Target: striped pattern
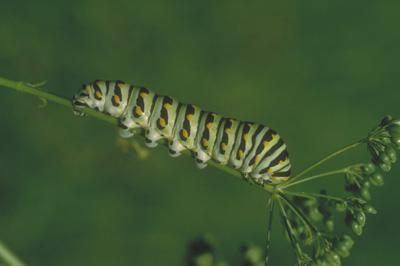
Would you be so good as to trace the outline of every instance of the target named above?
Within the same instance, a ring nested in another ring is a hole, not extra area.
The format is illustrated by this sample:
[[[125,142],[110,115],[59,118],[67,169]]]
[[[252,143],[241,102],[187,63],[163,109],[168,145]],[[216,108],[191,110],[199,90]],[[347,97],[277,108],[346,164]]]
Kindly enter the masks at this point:
[[[277,132],[270,128],[262,125],[250,122],[243,122],[230,118],[226,118],[212,112],[203,111],[195,105],[181,103],[171,97],[159,95],[144,87],[136,87],[120,81],[106,81],[98,80],[90,84],[84,85],[72,99],[75,115],[83,115],[82,108],[91,108],[110,115],[119,119],[121,137],[127,138],[133,136],[132,128],[144,128],[146,143],[149,147],[155,147],[161,139],[166,139],[168,144],[171,156],[178,156],[185,150],[190,150],[195,158],[197,165],[201,168],[205,167],[210,159],[224,165],[228,165],[240,171],[244,177],[259,184],[270,183],[277,184],[285,181],[290,177],[291,167],[286,145]]]

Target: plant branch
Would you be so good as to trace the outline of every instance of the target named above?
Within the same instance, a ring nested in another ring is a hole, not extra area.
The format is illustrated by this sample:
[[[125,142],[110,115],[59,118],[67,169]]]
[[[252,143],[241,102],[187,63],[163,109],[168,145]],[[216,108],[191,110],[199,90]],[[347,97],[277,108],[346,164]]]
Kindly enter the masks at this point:
[[[308,167],[295,176],[289,179],[289,181],[285,184],[289,184],[292,183],[301,177],[305,174],[309,172],[315,168],[319,166],[325,162],[343,153],[344,152],[354,148],[358,146],[366,141],[367,140],[363,139],[351,144],[346,146],[332,153],[320,160]]]
[[[280,188],[284,189],[289,187],[303,183],[308,182],[312,180],[327,176],[346,173],[348,170],[348,168],[345,168],[341,169],[323,173],[308,177],[302,179],[295,182],[292,182],[284,183]]]

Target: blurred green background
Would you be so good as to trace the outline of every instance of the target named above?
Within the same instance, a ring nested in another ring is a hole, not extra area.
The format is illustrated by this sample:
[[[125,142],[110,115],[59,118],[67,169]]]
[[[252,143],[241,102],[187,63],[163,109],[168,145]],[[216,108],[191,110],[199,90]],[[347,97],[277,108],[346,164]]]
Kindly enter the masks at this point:
[[[131,83],[148,86],[161,94],[171,95],[184,102],[190,102],[225,115],[264,123],[277,129],[287,141],[295,172],[329,152],[362,137],[387,113],[399,117],[399,55],[400,37],[398,12],[400,5],[398,1],[249,1],[241,3],[230,1],[96,1],[92,0],[52,1],[4,1],[0,2],[0,77],[33,82],[48,80],[46,87],[49,91],[70,98],[83,83],[98,79],[121,79]],[[249,241],[262,246],[265,242],[266,194],[258,189],[215,169],[197,170],[191,158],[170,159],[164,148],[152,150],[147,160],[140,160],[133,152],[126,154],[116,144],[117,136],[114,127],[94,119],[73,117],[71,110],[49,103],[46,108],[38,108],[39,99],[0,87],[0,239],[31,265],[181,265],[187,241],[201,233],[210,233],[215,237],[219,253],[233,263],[239,258],[239,244]],[[384,188],[373,190],[373,203],[380,213],[368,219],[365,233],[357,241],[351,257],[344,261],[344,265],[396,265],[398,261],[399,223],[398,193],[400,168],[396,166],[388,176]],[[273,237],[272,265],[293,265],[292,250],[282,234],[282,228],[276,222]],[[326,169],[332,169],[340,165],[367,160],[366,150],[362,148],[331,164]],[[314,190],[322,186],[337,190],[343,186],[343,178],[337,177],[308,187]]]

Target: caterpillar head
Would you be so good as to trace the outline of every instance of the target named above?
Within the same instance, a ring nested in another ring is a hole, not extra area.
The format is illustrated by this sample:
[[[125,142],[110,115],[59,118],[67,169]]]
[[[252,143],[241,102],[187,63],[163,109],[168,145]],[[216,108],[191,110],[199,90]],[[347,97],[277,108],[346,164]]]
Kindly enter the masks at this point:
[[[98,86],[97,81],[93,84],[87,84],[83,85],[81,89],[74,95],[72,99],[72,103],[75,115],[82,116],[86,115],[81,111],[85,108],[95,109],[99,111],[103,111],[103,108],[105,100],[105,92]]]
[[[89,85],[83,85],[81,89],[73,96],[72,101],[73,110],[75,115],[79,116],[83,116],[86,114],[82,112],[82,109],[89,107],[90,99],[90,90]]]

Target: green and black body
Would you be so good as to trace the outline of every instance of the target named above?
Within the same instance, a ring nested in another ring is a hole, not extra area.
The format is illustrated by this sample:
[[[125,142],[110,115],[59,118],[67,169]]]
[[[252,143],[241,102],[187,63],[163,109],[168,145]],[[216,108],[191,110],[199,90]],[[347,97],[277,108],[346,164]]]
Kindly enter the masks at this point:
[[[215,113],[202,110],[194,105],[181,103],[171,97],[159,95],[146,88],[133,86],[121,81],[106,81],[98,80],[85,86],[73,97],[72,101],[76,115],[83,115],[81,110],[85,108],[92,108],[118,118],[121,129],[121,136],[127,138],[133,136],[132,130],[136,128],[143,128],[145,132],[146,144],[150,147],[155,147],[162,138],[167,140],[170,153],[173,157],[180,155],[183,150],[190,150],[195,158],[197,165],[201,168],[206,166],[208,160],[212,159],[221,164],[230,166],[239,170],[245,178],[249,178],[260,184],[270,183],[277,184],[285,181],[290,177],[291,167],[286,145],[277,132],[270,128],[256,123],[239,121],[235,119],[223,117]]]

